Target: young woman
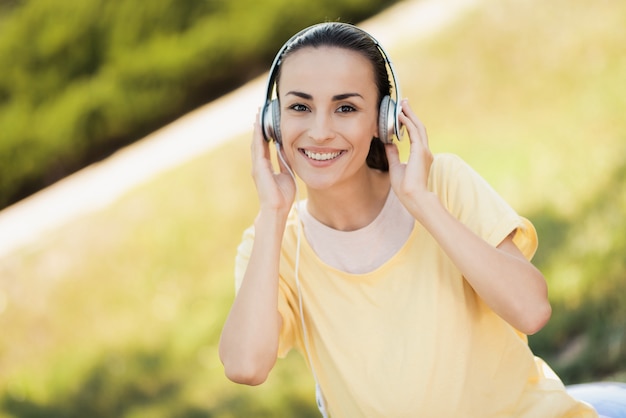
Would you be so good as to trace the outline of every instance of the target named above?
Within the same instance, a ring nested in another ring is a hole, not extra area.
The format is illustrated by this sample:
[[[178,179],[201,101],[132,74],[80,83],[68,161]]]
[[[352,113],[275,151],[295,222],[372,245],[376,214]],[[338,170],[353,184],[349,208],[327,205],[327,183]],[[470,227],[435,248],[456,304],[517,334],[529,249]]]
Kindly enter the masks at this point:
[[[512,210],[479,175],[453,154],[432,155],[425,128],[407,101],[390,100],[393,69],[384,51],[369,34],[351,25],[336,22],[316,25],[296,35],[280,50],[271,72],[266,106],[261,110],[262,121],[255,124],[252,146],[253,176],[261,205],[253,226],[245,232],[236,261],[237,295],[221,335],[220,356],[229,380],[254,386],[264,381],[278,358],[294,347],[303,353],[321,390],[320,401],[332,417],[596,417],[594,409],[568,395],[561,381],[528,347],[526,335],[540,331],[551,315],[544,276],[528,261],[537,247],[536,234],[531,224]],[[400,124],[406,127],[411,151],[406,163],[400,162],[396,145],[388,139]],[[269,146],[263,135],[274,138],[281,161],[279,173],[272,170]],[[306,186],[307,199],[297,202],[294,172]],[[270,100],[275,85],[278,99]]]

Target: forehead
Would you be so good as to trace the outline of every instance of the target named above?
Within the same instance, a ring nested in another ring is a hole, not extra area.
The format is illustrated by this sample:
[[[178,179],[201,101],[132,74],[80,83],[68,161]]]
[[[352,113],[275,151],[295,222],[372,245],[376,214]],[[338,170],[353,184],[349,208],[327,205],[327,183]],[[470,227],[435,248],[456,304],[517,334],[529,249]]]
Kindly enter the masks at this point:
[[[293,86],[311,84],[319,84],[320,89],[324,84],[335,82],[344,84],[348,87],[360,86],[362,88],[372,88],[376,89],[373,64],[360,52],[344,48],[323,46],[325,47],[305,47],[290,54],[284,59],[281,65],[280,76],[278,82],[281,90],[288,86]]]

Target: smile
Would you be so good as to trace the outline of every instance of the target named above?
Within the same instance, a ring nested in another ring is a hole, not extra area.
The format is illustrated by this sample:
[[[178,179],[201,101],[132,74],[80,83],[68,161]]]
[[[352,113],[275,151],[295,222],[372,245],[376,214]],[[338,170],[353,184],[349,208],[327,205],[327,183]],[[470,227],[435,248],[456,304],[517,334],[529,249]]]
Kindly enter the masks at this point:
[[[341,155],[343,151],[332,152],[328,153],[316,153],[302,148],[302,152],[309,158],[313,160],[320,161],[326,161],[334,159]]]

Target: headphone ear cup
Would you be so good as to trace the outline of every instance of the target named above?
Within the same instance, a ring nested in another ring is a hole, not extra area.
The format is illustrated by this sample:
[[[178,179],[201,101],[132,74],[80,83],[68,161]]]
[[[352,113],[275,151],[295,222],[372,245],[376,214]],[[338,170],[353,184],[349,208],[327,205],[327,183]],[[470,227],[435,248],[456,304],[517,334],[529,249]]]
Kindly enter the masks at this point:
[[[379,139],[384,143],[391,143],[395,128],[395,102],[391,100],[390,96],[384,96],[381,102],[379,112],[379,120],[378,124],[379,132]]]
[[[272,131],[274,140],[282,145],[282,138],[280,128],[280,107],[278,99],[273,99],[270,105],[271,111],[271,121]]]
[[[261,112],[260,117],[260,122],[264,138],[268,143],[272,139],[274,135],[273,131],[272,122],[272,115],[270,114],[272,111],[271,103],[267,101]]]
[[[263,113],[262,111],[262,122],[261,120],[263,134],[266,141],[273,139],[278,142],[281,142],[280,127],[280,109],[279,104],[277,98],[266,104],[266,106]]]

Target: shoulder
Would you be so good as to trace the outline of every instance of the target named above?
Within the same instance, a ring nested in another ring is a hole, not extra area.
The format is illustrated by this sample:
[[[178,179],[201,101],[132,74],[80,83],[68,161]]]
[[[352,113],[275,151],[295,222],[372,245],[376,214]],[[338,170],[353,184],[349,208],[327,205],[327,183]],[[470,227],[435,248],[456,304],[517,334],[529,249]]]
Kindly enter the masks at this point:
[[[238,247],[238,254],[249,254],[251,252],[253,243],[255,239],[255,229],[254,225],[249,225],[243,232],[241,241]],[[298,204],[294,204],[291,209],[286,222],[285,233],[285,238],[289,237],[296,234],[299,221],[298,208],[295,206]]]
[[[241,240],[237,248],[235,260],[235,278],[236,288],[238,289],[242,281],[250,259],[255,239],[255,225],[251,225],[243,231]],[[287,220],[285,231],[283,237],[283,244],[281,247],[281,253],[283,256],[294,252],[288,249],[297,247],[299,217],[295,204],[292,207]]]
[[[429,188],[436,193],[441,196],[447,195],[467,188],[484,187],[489,187],[484,179],[468,164],[458,155],[450,153],[443,153],[439,154],[435,154],[433,162],[431,166],[429,177]]]
[[[430,172],[431,177],[445,178],[458,175],[459,171],[473,171],[473,169],[458,155],[450,153],[439,153],[434,155],[434,157]]]
[[[435,153],[434,158],[433,165],[440,167],[441,166],[449,166],[464,165],[466,164],[462,158],[458,155],[453,153]]]

